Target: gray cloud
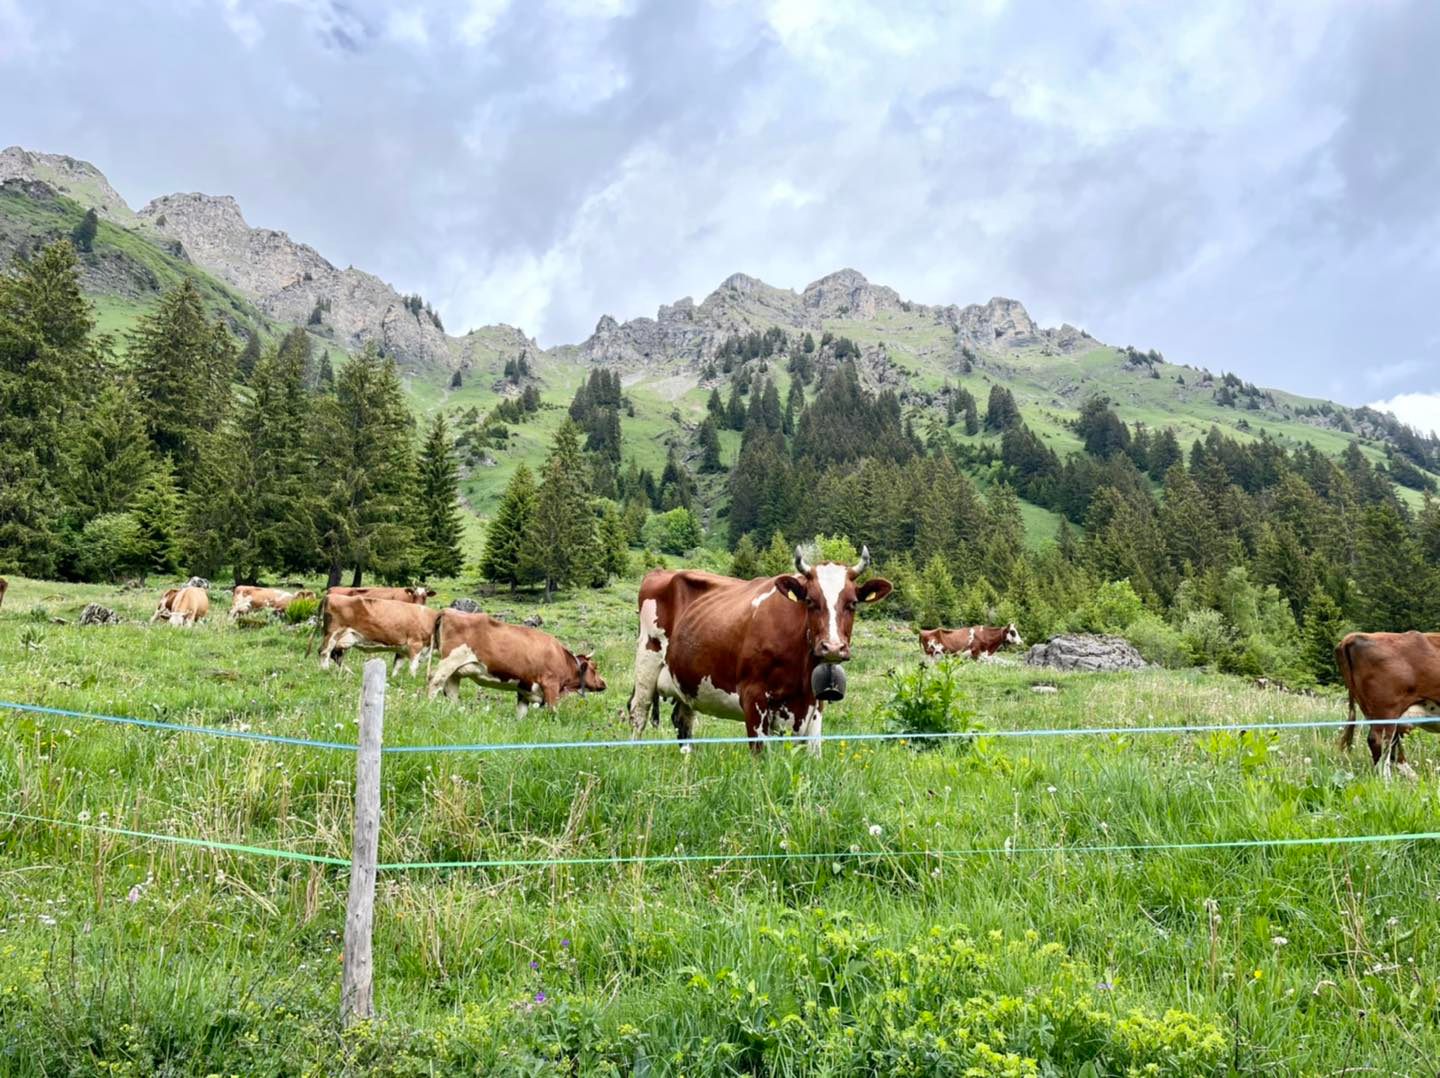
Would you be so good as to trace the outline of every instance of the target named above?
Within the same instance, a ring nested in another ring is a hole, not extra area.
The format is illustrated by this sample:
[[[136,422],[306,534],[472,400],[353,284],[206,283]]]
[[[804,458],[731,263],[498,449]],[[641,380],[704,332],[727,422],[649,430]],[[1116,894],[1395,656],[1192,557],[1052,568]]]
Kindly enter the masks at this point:
[[[583,338],[601,312],[630,317],[685,294],[702,294],[736,269],[793,287],[847,264],[919,301],[966,302],[1013,294],[1045,322],[1072,321],[1113,342],[1160,347],[1169,357],[1358,403],[1379,395],[1440,390],[1440,344],[1428,318],[1440,270],[1440,132],[1432,103],[1440,97],[1440,9],[1422,0],[1358,6],[1334,0],[1255,7],[1235,0],[1192,10],[993,0],[961,7],[804,0],[758,4],[682,0],[382,3],[335,0],[152,0],[137,4],[0,0],[0,109],[6,140],[92,159],[134,204],[175,189],[235,193],[252,223],[287,229],[338,262],[360,265],[436,302],[452,330],[497,319],[520,323],[547,343]]]

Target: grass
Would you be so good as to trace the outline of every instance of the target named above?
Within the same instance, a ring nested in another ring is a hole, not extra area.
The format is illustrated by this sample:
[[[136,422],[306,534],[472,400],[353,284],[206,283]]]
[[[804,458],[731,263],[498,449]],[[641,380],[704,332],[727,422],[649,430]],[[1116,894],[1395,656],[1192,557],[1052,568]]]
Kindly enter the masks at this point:
[[[830,743],[820,759],[782,745],[755,760],[739,746],[386,756],[381,860],[604,857],[679,852],[734,855],[718,862],[386,873],[380,879],[376,934],[378,1024],[345,1036],[335,1026],[345,871],[157,843],[61,825],[0,821],[0,1073],[605,1073],[854,1073],[858,1042],[872,1071],[943,1074],[963,1032],[1009,1018],[978,1073],[1022,1073],[1026,1056],[1068,1071],[1080,1065],[1037,1031],[1083,1016],[1102,1027],[1091,1074],[1124,1072],[1123,1028],[1171,1073],[1421,1072],[1440,1053],[1440,942],[1434,919],[1440,856],[1429,843],[1272,849],[1083,853],[1091,845],[1430,831],[1437,813],[1435,744],[1412,734],[1421,783],[1387,785],[1332,748],[1332,731],[1295,731],[1264,739],[1233,734],[1008,740],[920,753],[896,744]],[[298,630],[230,628],[219,592],[210,623],[190,632],[145,625],[155,594],[14,579],[0,618],[0,699],[338,740],[352,740],[359,664],[322,674]],[[0,782],[8,811],[346,857],[354,758],[345,753],[216,740],[9,712],[0,726]],[[1197,672],[1070,676],[1005,664],[963,667],[967,705],[989,729],[1341,718],[1340,701],[1258,691],[1240,680]],[[547,628],[575,648],[593,649],[610,690],[515,722],[510,700],[494,694],[432,704],[403,673],[388,689],[386,744],[619,737],[633,651],[633,580],[541,607]],[[848,698],[827,712],[826,733],[882,729],[889,670],[917,661],[913,635],[880,613],[858,625]],[[126,625],[81,630],[74,616],[92,599],[117,607]],[[1220,1039],[1202,1059],[1169,1041],[1193,1021]],[[941,857],[927,851],[1008,847],[1050,848],[1051,853]],[[519,619],[531,604],[500,595],[483,604]],[[748,862],[741,853],[845,855]],[[738,726],[702,719],[700,735],[734,735]]]

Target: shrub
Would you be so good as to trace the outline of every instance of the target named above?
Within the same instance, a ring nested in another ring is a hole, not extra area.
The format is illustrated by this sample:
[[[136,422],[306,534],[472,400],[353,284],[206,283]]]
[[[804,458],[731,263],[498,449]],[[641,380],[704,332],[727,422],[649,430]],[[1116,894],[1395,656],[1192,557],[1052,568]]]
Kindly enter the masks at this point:
[[[938,748],[945,742],[924,736],[930,734],[954,733],[982,728],[974,722],[975,712],[966,705],[957,670],[960,659],[944,658],[932,664],[923,662],[907,670],[897,670],[890,673],[891,694],[883,710],[886,731],[915,738],[909,743],[916,748]],[[963,752],[973,746],[972,739],[953,739]]]
[[[699,545],[703,538],[699,523],[693,512],[684,508],[677,508],[664,513],[652,515],[642,527],[641,538],[646,547],[656,547],[665,553],[679,555]]]
[[[286,623],[293,625],[304,623],[317,614],[319,607],[319,598],[300,597],[292,600],[285,610],[283,616]]]
[[[1128,579],[1101,583],[1080,613],[1082,626],[1088,631],[1123,635],[1144,613],[1144,605]]]
[[[145,545],[138,521],[130,513],[109,513],[96,517],[86,524],[79,538],[76,549],[78,566],[85,576],[92,579],[100,578],[113,580],[126,573],[142,571],[145,566]]]
[[[1220,667],[1231,649],[1230,634],[1223,617],[1217,610],[1199,609],[1186,614],[1178,629],[1192,664]]]
[[[1144,613],[1129,626],[1124,635],[1148,662],[1171,668],[1189,666],[1192,660],[1181,633],[1153,614]]]

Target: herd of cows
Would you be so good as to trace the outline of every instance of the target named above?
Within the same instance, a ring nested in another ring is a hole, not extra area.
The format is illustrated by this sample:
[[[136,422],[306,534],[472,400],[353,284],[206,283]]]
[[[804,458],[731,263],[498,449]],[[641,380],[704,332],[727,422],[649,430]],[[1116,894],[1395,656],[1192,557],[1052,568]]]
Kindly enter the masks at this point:
[[[855,610],[890,595],[892,583],[877,577],[858,583],[871,563],[867,547],[856,564],[809,563],[797,547],[794,573],[745,581],[694,570],[654,570],[642,580],[638,597],[639,625],[632,692],[624,713],[638,738],[648,724],[658,726],[661,699],[673,702],[672,719],[680,739],[692,738],[696,713],[742,721],[757,753],[763,738],[788,731],[807,739],[812,752],[819,752],[824,703],[844,698]],[[553,707],[567,693],[605,692],[606,684],[590,655],[573,653],[551,635],[526,625],[513,625],[480,612],[427,607],[431,593],[425,587],[333,587],[320,598],[318,620],[320,667],[339,664],[348,650],[391,652],[395,667],[406,658],[413,677],[426,656],[429,694],[457,698],[460,680],[516,695],[519,717],[531,706]],[[1440,732],[1440,633],[1350,633],[1335,648],[1336,661],[1348,693],[1349,715],[1339,743],[1347,750],[1353,741],[1357,713],[1368,722],[1367,742],[1374,763],[1388,776],[1391,766],[1412,777],[1402,746],[1403,735],[1418,726]],[[1015,625],[922,630],[918,642],[927,659],[953,653],[977,658],[1023,642]],[[151,619],[190,626],[209,615],[208,587],[197,581],[165,591]],[[297,599],[318,597],[312,592],[237,585],[232,592],[231,619],[267,609],[283,613]],[[0,607],[8,584],[0,577]]]

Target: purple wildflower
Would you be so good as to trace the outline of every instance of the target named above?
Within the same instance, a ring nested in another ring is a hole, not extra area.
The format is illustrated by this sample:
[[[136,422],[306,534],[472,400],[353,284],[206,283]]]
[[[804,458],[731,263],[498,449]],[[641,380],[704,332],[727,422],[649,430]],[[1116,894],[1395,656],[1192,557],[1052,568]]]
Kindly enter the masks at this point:
[[[531,960],[529,965],[532,970],[539,970],[539,964],[537,960]]]
[[[546,1002],[547,998],[546,993],[542,990],[536,992],[534,999],[536,1003],[542,1004]]]
[[[563,949],[568,949],[571,945],[571,941],[567,938],[562,939],[560,944]]]

